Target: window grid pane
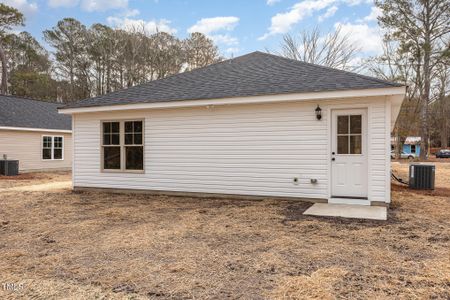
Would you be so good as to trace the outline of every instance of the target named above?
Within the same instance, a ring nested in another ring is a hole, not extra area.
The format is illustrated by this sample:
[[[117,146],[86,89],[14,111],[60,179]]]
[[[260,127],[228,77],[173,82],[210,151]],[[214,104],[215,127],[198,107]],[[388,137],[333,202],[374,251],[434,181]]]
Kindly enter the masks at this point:
[[[340,134],[348,134],[349,132],[349,116],[338,116],[337,125],[337,133]]]
[[[141,146],[127,146],[126,149],[126,169],[129,170],[143,170],[143,147]]]
[[[54,158],[55,159],[62,159],[62,149],[54,149],[54,154],[53,152]]]
[[[120,132],[120,122],[111,122],[111,133],[119,134]]]
[[[50,136],[43,136],[42,153],[42,159],[45,160],[51,160],[52,158],[52,137]]]
[[[120,122],[104,122],[103,125],[103,145],[120,145]]]
[[[42,155],[42,159],[46,160],[50,160],[51,158],[51,149],[43,149]]]
[[[63,138],[61,137],[54,137],[54,146],[55,150],[56,148],[58,149],[62,149],[63,145]]]
[[[361,154],[362,152],[362,139],[361,135],[351,135],[350,138],[350,154]]]
[[[115,147],[110,146],[112,147],[104,147],[104,169],[120,169],[121,167],[120,159],[121,155],[121,148],[119,147],[113,146]]]
[[[362,154],[362,115],[348,115],[346,116],[337,116],[337,154]]]
[[[125,122],[125,144],[128,145],[142,145],[142,121],[129,121]]]
[[[353,134],[361,134],[362,132],[362,116],[360,115],[354,115],[350,116],[350,133]]]

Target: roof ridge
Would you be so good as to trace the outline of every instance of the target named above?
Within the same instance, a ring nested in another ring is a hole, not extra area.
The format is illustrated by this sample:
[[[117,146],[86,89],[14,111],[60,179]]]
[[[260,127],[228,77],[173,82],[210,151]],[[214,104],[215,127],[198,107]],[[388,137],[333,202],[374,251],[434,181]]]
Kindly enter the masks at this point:
[[[294,59],[285,57],[267,52],[256,51],[253,53],[257,53],[274,57],[294,62],[304,64],[323,69],[337,71],[349,74],[358,76],[365,79],[375,81],[375,82],[388,84],[392,86],[401,86],[403,85],[395,82],[394,82],[376,78],[374,77],[365,75],[350,71],[334,68],[322,65],[312,63]]]
[[[226,63],[229,63],[234,60],[240,59],[255,53],[257,53],[260,51],[256,51],[232,58],[227,59],[210,64],[209,65],[198,68],[188,71],[172,74],[166,77],[154,80],[152,80],[142,83],[129,87],[125,87],[106,94],[112,94],[126,90],[130,90],[136,88],[146,85],[152,84],[156,82],[160,82],[180,76],[189,73],[195,73],[202,70],[215,66]],[[86,98],[75,102],[81,102],[104,96],[105,94],[101,95],[98,95],[94,97]]]
[[[403,86],[396,83],[382,80],[352,72],[291,59],[272,54],[259,51],[255,51],[244,55],[223,60],[203,67],[174,74],[160,79],[147,81],[133,86],[123,88],[110,93],[104,94],[67,104],[64,108],[97,106],[104,105],[175,101],[233,97],[254,96],[268,94],[299,93],[358,89],[391,88]]]

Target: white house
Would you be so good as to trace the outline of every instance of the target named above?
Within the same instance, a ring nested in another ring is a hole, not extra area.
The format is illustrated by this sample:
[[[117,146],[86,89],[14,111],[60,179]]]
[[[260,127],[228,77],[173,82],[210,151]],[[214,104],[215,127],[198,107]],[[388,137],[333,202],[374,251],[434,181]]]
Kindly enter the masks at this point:
[[[260,52],[256,52],[199,69],[68,105],[60,109],[61,114],[72,114],[73,130],[73,187],[80,190],[94,188],[171,193],[203,196],[220,195],[276,197],[307,199],[322,202],[385,205],[390,202],[390,133],[405,93],[405,86],[357,74],[292,60]]]
[[[0,160],[6,157],[11,160],[19,160],[19,171],[38,171],[61,170],[70,169],[72,165],[72,145],[71,122],[70,116],[60,115],[57,109],[60,104],[12,96],[0,95]]]

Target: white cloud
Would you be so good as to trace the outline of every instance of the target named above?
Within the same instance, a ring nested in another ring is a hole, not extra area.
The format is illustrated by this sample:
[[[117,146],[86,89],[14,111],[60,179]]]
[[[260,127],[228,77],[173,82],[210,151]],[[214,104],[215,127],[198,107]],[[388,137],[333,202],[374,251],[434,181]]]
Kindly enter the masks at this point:
[[[114,9],[127,8],[128,6],[128,0],[83,0],[81,4],[81,8],[86,11],[90,12],[97,11],[105,11],[110,9]]]
[[[213,35],[209,35],[208,37],[210,38],[217,44],[233,45],[237,45],[239,43],[237,38],[235,37],[233,37],[227,34],[217,34]]]
[[[79,1],[77,0],[49,0],[47,5],[53,8],[60,7],[74,7],[78,5],[79,3]]]
[[[322,15],[318,17],[318,21],[321,22],[322,22],[326,19],[331,17],[335,14],[338,9],[338,7],[336,6],[331,6],[333,7],[329,7],[325,13],[325,14]]]
[[[225,51],[226,53],[233,54],[237,53],[241,50],[239,48],[235,47],[229,47],[231,48],[227,48]]]
[[[348,35],[350,42],[354,43],[359,46],[362,52],[373,54],[378,54],[382,52],[382,34],[378,26],[371,27],[367,24],[336,23],[334,28],[340,27],[343,35]]]
[[[4,3],[4,4],[15,8],[26,15],[35,13],[38,9],[38,7],[37,3],[33,2],[28,2],[28,0],[3,0],[2,3]]]
[[[373,2],[373,0],[343,0],[343,2],[350,6],[354,6],[362,4],[372,4]]]
[[[281,1],[282,0],[268,0],[266,1],[267,5],[273,5]]]
[[[234,29],[239,21],[239,17],[229,16],[227,17],[223,17],[203,18],[195,24],[187,29],[188,33],[199,32],[207,35],[213,32],[224,30],[230,31]]]
[[[137,9],[129,9],[127,10],[120,15],[127,17],[132,17],[136,16],[140,14],[140,11]]]
[[[373,6],[372,8],[371,6],[371,11],[369,15],[365,17],[361,20],[361,19],[357,21],[363,22],[366,22],[377,21],[377,18],[382,15],[382,12],[380,8]]]
[[[126,17],[120,18],[122,17],[108,17],[107,22],[112,26],[127,30],[139,29],[144,28],[146,32],[150,34],[158,32],[166,32],[174,35],[178,31],[170,26],[171,21],[165,19],[155,20],[150,20],[146,21],[142,19],[133,19]]]
[[[200,20],[195,24],[186,30],[188,33],[199,32],[204,34],[213,40],[216,44],[235,45],[239,43],[237,38],[233,37],[227,33],[222,32],[231,31],[236,27],[239,22],[239,17],[229,16],[227,17],[222,17],[204,18]]]
[[[337,0],[320,0],[316,1],[308,0],[296,3],[288,12],[283,13],[279,13],[272,17],[271,21],[271,25],[269,28],[269,32],[260,37],[259,40],[263,40],[270,36],[277,34],[283,34],[288,32],[292,27],[294,25],[299,22],[307,16],[311,16],[314,12],[322,10],[332,5]]]
[[[126,9],[128,6],[128,0],[70,0],[48,0],[48,5],[53,8],[58,7],[74,7],[80,5],[83,10],[88,12],[99,11],[106,11],[112,9]]]

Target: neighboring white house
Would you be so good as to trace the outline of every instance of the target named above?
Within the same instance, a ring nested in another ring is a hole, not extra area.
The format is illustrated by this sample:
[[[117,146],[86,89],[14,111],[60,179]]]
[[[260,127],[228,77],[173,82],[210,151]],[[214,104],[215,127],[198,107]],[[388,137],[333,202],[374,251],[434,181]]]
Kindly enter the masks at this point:
[[[256,52],[206,67],[65,106],[59,112],[72,115],[74,140],[73,189],[101,188],[119,190],[140,190],[199,195],[231,195],[298,198],[341,203],[384,205],[390,202],[390,133],[405,93],[404,86],[357,74],[291,60],[260,52]]]
[[[19,171],[63,170],[72,168],[72,147],[71,120],[70,116],[60,115],[57,110],[59,104],[42,101],[9,96],[0,95],[0,161],[5,156],[10,160],[19,160]]]

